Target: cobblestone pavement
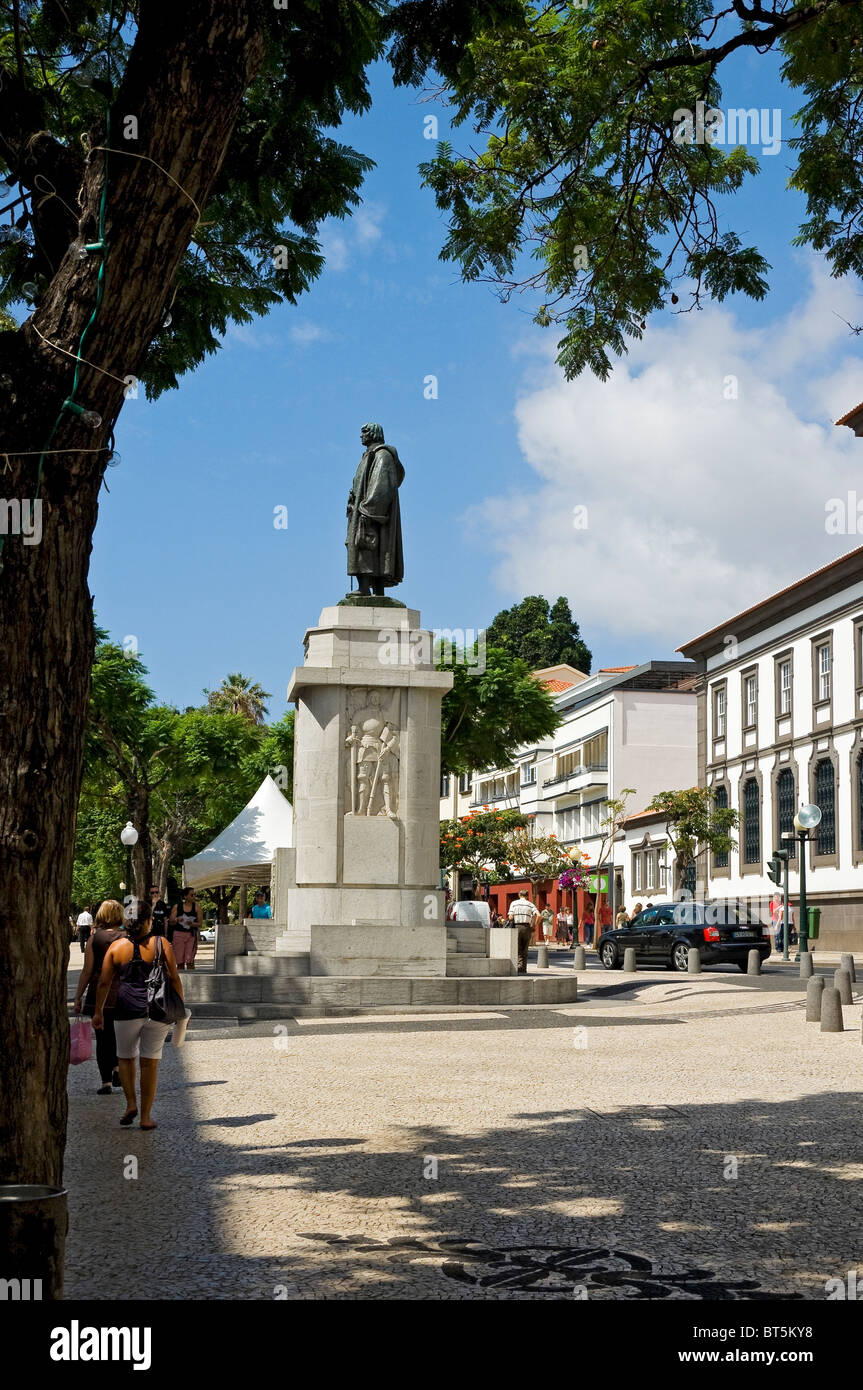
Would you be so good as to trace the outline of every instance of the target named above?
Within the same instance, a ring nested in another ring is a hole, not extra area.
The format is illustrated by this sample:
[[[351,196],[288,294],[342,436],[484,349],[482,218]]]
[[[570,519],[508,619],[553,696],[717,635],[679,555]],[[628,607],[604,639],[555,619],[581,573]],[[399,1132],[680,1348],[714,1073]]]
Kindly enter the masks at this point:
[[[569,1299],[825,1297],[824,1282],[861,1266],[858,1181],[862,1173],[860,985],[840,1036],[804,1023],[801,984],[786,967],[755,981],[720,971],[692,978],[651,971],[628,980],[591,968],[578,1004],[462,1013],[394,1014],[234,1026],[194,1019],[184,1049],[166,1046],[154,1115],[161,1127],[153,1133],[118,1128],[123,1097],[97,1097],[95,1064],[71,1068],[67,1182],[71,1199],[66,1298],[95,1298],[130,1285],[154,1299],[290,1298]]]

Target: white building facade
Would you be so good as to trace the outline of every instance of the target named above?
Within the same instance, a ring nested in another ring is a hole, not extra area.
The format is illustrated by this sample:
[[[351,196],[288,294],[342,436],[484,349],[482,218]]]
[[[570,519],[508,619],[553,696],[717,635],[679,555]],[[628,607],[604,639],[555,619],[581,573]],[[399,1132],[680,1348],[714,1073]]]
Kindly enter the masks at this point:
[[[608,813],[608,800],[618,798],[627,787],[635,790],[628,802],[629,811],[643,810],[657,792],[694,786],[697,778],[697,699],[695,691],[695,667],[689,661],[651,661],[636,666],[603,670],[589,677],[573,672],[577,680],[566,677],[567,667],[534,674],[550,687],[563,720],[554,735],[539,745],[520,749],[511,768],[489,770],[461,779],[457,805],[454,779],[450,779],[441,802],[441,818],[460,816],[480,808],[515,808],[534,817],[535,833],[555,835],[566,848],[579,847],[596,866],[603,844],[602,822]],[[614,864],[614,883],[605,884],[605,891],[630,908],[638,896],[633,886],[633,860],[621,835],[606,863]]]
[[[809,841],[806,871],[808,904],[822,908],[820,945],[827,950],[863,947],[863,546],[680,648],[680,652],[696,661],[700,674],[698,702],[699,784],[712,788],[718,801],[739,811],[738,846],[726,855],[710,856],[697,887],[711,897],[727,899],[770,899],[777,891],[765,872],[774,849],[792,848],[790,887],[793,903],[799,892],[799,845],[783,839],[800,804],[815,803],[822,811],[821,824]]]

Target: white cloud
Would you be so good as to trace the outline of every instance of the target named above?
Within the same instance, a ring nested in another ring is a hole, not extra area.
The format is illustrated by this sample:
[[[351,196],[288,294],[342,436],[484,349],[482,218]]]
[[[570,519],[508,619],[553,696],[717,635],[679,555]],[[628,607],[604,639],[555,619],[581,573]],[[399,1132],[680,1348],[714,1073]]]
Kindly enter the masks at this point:
[[[258,350],[275,348],[279,346],[281,341],[278,335],[263,328],[258,323],[250,324],[230,323],[222,341],[223,348],[229,349],[236,346]]]
[[[620,639],[621,660],[626,657],[625,638],[639,634],[654,638],[657,649],[673,648],[863,542],[863,536],[826,534],[825,503],[856,488],[863,499],[863,442],[831,422],[863,398],[863,364],[852,365],[852,339],[836,313],[853,324],[863,320],[857,293],[849,284],[840,296],[815,266],[800,304],[766,330],[744,329],[729,309],[714,307],[655,326],[605,384],[588,374],[568,384],[553,363],[529,367],[530,385],[515,405],[518,439],[526,463],[525,487],[510,495],[487,498],[469,510],[467,525],[478,525],[502,559],[495,577],[508,602],[527,593],[566,594],[583,629],[603,629]],[[573,507],[587,506],[587,529],[575,529]],[[725,399],[729,376],[737,379],[738,399]]]
[[[291,325],[289,332],[291,340],[299,346],[306,346],[319,341],[330,341],[334,336],[330,330],[319,324],[312,321],[306,320]]]
[[[321,247],[326,260],[327,269],[337,271],[346,270],[357,252],[365,253],[378,243],[382,235],[382,224],[386,210],[384,206],[370,201],[360,205],[352,215],[342,221],[332,221],[323,228],[320,237]]]

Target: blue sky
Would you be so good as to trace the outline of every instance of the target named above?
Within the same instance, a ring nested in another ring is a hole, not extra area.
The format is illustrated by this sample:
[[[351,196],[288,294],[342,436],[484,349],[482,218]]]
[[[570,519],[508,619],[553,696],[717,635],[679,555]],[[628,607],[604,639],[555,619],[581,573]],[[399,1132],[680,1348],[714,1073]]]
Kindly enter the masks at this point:
[[[801,200],[783,189],[793,157],[786,149],[761,161],[762,172],[728,208],[741,238],[755,241],[773,265],[771,297],[759,306],[740,299],[707,314],[652,319],[645,343],[605,386],[591,379],[567,385],[552,360],[556,331],[536,329],[519,297],[502,306],[489,285],[461,285],[454,268],[438,259],[446,227],[416,169],[435,149],[423,136],[424,117],[436,110],[442,139],[450,135],[445,111],[393,86],[385,66],[374,73],[372,112],[343,126],[339,136],[376,160],[358,215],[326,228],[327,270],[297,308],[283,307],[248,328],[229,331],[223,350],[156,403],[127,400],[116,433],[122,462],[106,474],[89,580],[99,620],[117,642],[134,636],[159,698],[184,707],[236,669],[271,690],[270,718],[283,714],[285,689],[306,628],[346,592],[344,514],[364,420],[381,420],[408,470],[401,494],[407,579],[395,594],[421,613],[425,626],[478,628],[526,593],[567,594],[598,667],[673,655],[676,646],[705,628],[858,542],[824,535],[819,512],[824,471],[835,467],[837,488],[856,471],[855,441],[832,438],[830,419],[859,401],[857,348],[837,314],[852,318],[856,286],[826,292],[814,259],[789,248],[801,214]],[[705,509],[701,481],[714,483],[728,459],[765,476],[764,508],[782,491],[779,514],[767,513],[745,546],[730,509],[739,504],[732,475],[724,537],[715,535],[721,501]],[[778,86],[775,61],[742,55],[725,75],[725,106],[781,107],[786,138],[796,102]],[[737,370],[742,391],[723,453],[724,421],[712,382],[714,356],[718,374]],[[791,452],[803,474],[821,473],[820,492],[795,504],[783,463]],[[569,519],[574,504],[590,499],[591,530],[575,537]],[[813,353],[788,348],[811,319],[815,324]],[[274,507],[288,506],[288,530],[273,528]],[[424,399],[424,378],[438,377],[438,399]],[[470,139],[465,129],[451,136],[457,149]],[[783,541],[770,543],[774,520]]]

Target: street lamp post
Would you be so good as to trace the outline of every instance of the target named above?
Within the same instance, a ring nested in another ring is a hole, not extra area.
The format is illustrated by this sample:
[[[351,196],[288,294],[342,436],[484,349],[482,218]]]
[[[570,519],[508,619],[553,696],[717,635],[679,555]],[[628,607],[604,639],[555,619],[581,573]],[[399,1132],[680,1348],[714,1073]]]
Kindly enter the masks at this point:
[[[131,857],[132,849],[137,842],[139,837],[138,832],[129,820],[120,834],[121,842],[126,849],[126,882],[125,886],[129,894],[129,900],[131,900]],[[123,899],[127,906],[127,900]]]
[[[810,831],[816,829],[822,819],[822,813],[819,807],[813,804],[805,804],[794,816],[794,824],[800,844],[800,873],[799,908],[800,915],[799,938],[799,948],[795,961],[808,952],[808,923],[806,893],[806,849]]]

